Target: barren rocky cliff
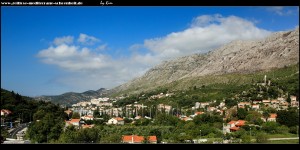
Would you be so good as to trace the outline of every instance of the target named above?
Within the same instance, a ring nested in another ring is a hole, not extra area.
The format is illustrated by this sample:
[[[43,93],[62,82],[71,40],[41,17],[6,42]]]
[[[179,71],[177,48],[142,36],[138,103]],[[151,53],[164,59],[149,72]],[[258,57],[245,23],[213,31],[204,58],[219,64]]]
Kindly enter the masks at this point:
[[[115,92],[127,91],[134,92],[144,91],[182,79],[210,75],[218,75],[232,73],[249,73],[283,67],[299,63],[299,28],[292,31],[282,32],[275,33],[264,39],[255,41],[234,41],[210,52],[203,54],[196,54],[179,58],[174,60],[164,62],[154,67],[148,71],[142,76],[117,87],[111,90]]]

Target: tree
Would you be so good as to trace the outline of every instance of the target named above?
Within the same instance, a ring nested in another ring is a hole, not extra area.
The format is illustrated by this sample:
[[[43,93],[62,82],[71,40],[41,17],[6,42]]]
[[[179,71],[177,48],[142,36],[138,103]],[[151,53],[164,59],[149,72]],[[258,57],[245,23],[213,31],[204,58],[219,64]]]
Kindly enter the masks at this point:
[[[289,127],[295,126],[299,124],[299,112],[296,110],[288,110],[290,111],[285,110],[281,110],[277,112],[277,119],[276,119],[279,124],[285,125]]]
[[[250,135],[246,134],[244,134],[240,137],[242,141],[242,143],[251,143],[251,139]]]
[[[268,142],[268,138],[267,134],[263,132],[259,132],[258,134],[257,132],[256,138],[256,142],[259,143],[267,143]]]
[[[247,121],[250,123],[255,123],[253,124],[261,125],[263,122],[262,118],[261,120],[262,114],[258,113],[260,112],[254,111],[249,111],[248,114],[245,119]]]
[[[157,125],[167,125],[176,126],[179,121],[180,121],[177,117],[165,114],[158,114],[154,119],[154,124]]]
[[[162,131],[160,129],[156,128],[151,130],[150,130],[149,134],[150,136],[154,136],[154,134],[157,138],[157,142],[160,143],[162,140]]]
[[[113,134],[106,135],[101,137],[101,138],[100,142],[103,143],[120,143],[122,139],[122,136],[120,134],[116,133],[111,133]]]
[[[30,139],[31,140],[35,142],[42,143],[48,142],[47,143],[51,140],[57,140],[59,137],[62,131],[63,125],[63,118],[59,117],[61,116],[56,116],[52,113],[46,113],[46,114],[40,121],[36,121],[31,124],[28,129],[28,135]]]
[[[237,101],[236,100],[226,99],[225,101],[225,105],[229,108],[233,107],[233,106],[237,105]]]
[[[99,118],[100,116],[99,108],[98,106],[96,110],[94,110],[93,115],[95,118]]]
[[[275,131],[276,129],[276,133],[283,134],[288,133],[290,129],[286,126],[284,125],[276,127]]]
[[[293,126],[289,128],[289,132],[293,134],[298,134],[298,126]]]
[[[78,112],[74,112],[72,116],[72,119],[80,119],[80,114]]]
[[[142,142],[144,144],[146,144],[150,143],[149,138],[151,137],[147,136],[143,136],[144,138]]]
[[[291,102],[290,94],[288,94],[287,97],[286,101],[290,104]]]
[[[222,117],[221,119],[220,115],[214,115],[206,114],[203,114],[195,116],[193,120],[195,124],[199,125],[205,123],[209,123],[222,122]]]
[[[246,110],[242,108],[239,108],[237,112],[237,115],[239,119],[245,119],[247,115],[248,114]]]
[[[271,121],[269,122],[265,122],[267,123],[262,124],[262,130],[263,130],[268,133],[276,133],[276,128],[278,127],[278,123]]]
[[[270,115],[271,114],[267,111],[269,110],[265,110],[263,113],[263,117],[267,120],[265,121],[268,121],[268,119]]]

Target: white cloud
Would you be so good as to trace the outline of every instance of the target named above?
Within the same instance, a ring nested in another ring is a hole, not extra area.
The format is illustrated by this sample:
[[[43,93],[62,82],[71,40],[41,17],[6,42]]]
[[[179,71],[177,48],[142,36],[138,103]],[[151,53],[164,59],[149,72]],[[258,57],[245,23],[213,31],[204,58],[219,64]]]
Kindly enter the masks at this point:
[[[289,7],[277,6],[271,6],[273,7],[268,7],[267,10],[271,12],[273,12],[278,15],[281,16],[286,16],[290,15],[294,13],[294,10],[287,8]],[[299,7],[296,8],[299,9]]]
[[[73,42],[74,37],[72,36],[65,36],[63,37],[55,38],[53,42],[55,45],[68,44],[74,43]]]
[[[219,18],[220,20],[222,16],[220,14],[216,14],[214,15],[202,15],[197,17],[192,20],[191,28],[192,27],[204,27],[213,23],[216,23],[217,20],[218,22]]]
[[[105,56],[100,54],[95,54],[91,53],[89,49],[84,47],[84,48],[79,49],[81,48],[77,46],[69,46],[65,44],[63,44],[56,47],[52,47],[52,46],[47,49],[41,50],[38,54],[37,56],[41,58],[44,63],[49,64],[53,64],[70,71],[80,71],[96,69],[106,67],[106,60],[109,59]]]
[[[253,21],[246,20],[235,16],[224,17],[218,14],[214,15],[209,15],[199,16],[193,19],[189,28],[179,32],[173,32],[163,37],[159,37],[150,39],[145,39],[143,43],[137,43],[129,47],[130,53],[129,57],[119,57],[101,54],[102,50],[107,48],[107,44],[99,45],[95,50],[77,45],[68,45],[64,43],[59,45],[53,46],[40,51],[37,55],[44,63],[58,66],[60,68],[64,69],[68,74],[57,79],[54,81],[70,87],[73,89],[79,89],[82,91],[92,89],[97,89],[101,87],[110,88],[117,86],[145,73],[147,70],[161,62],[171,58],[178,57],[195,53],[204,53],[234,40],[246,40],[259,39],[265,37],[271,33],[271,32],[256,27]],[[84,34],[80,34],[78,42],[86,44],[97,41],[95,37]],[[115,54],[114,52],[109,54]]]
[[[95,49],[101,51],[108,49],[107,48],[107,44],[103,44],[99,46]]]
[[[226,43],[230,42],[234,40],[248,40],[264,38],[272,32],[257,28],[253,22],[234,16],[224,17],[218,14],[214,15],[205,15],[196,17],[192,22],[190,28],[180,32],[174,32],[162,37],[151,39],[146,39],[144,42],[144,46],[146,47],[162,59],[172,58],[191,54],[196,53],[203,53],[218,47]]]
[[[95,37],[91,36],[90,36],[86,34],[81,33],[77,41],[83,44],[89,45],[93,45],[95,43],[101,41]]]

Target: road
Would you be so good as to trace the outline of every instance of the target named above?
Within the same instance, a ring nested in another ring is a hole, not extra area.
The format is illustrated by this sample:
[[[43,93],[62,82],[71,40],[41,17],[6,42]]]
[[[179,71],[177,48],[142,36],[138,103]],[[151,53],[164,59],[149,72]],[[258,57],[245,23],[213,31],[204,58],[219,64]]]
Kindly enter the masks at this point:
[[[29,123],[22,123],[24,124],[20,124],[20,126],[19,126],[13,130],[9,133],[9,138],[14,138],[14,137],[18,132],[27,127],[28,127]]]

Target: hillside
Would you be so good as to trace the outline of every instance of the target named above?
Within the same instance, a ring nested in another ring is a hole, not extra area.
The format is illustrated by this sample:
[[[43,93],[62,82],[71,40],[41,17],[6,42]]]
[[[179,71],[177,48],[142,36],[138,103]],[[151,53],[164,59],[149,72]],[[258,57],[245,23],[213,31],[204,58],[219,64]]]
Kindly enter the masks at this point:
[[[4,89],[1,88],[1,109],[7,109],[11,111],[13,113],[10,115],[12,122],[20,118],[19,114],[22,114],[23,120],[25,122],[29,122],[30,118],[31,117],[32,117],[38,106],[38,103],[31,98],[29,97],[23,96],[13,91],[8,91]]]
[[[205,85],[213,83],[225,83],[231,81],[225,76],[231,74],[248,74],[260,71],[267,71],[292,65],[299,63],[299,27],[296,30],[284,32],[277,32],[262,40],[252,41],[234,41],[210,52],[203,54],[196,54],[179,58],[174,60],[164,62],[154,67],[148,71],[142,76],[134,79],[111,90],[115,95],[126,93],[128,94],[133,93],[139,93],[143,91],[149,91],[161,86],[168,87],[175,89],[184,89],[196,85]],[[218,75],[218,78],[213,77]]]
[[[101,89],[95,91],[93,90],[86,91],[82,93],[68,92],[60,95],[48,96],[42,96],[36,97],[33,99],[38,100],[51,101],[51,102],[60,104],[65,105],[71,105],[81,101],[85,101],[89,100],[93,98],[97,98],[101,96],[106,93],[106,89],[102,88],[99,88]]]

